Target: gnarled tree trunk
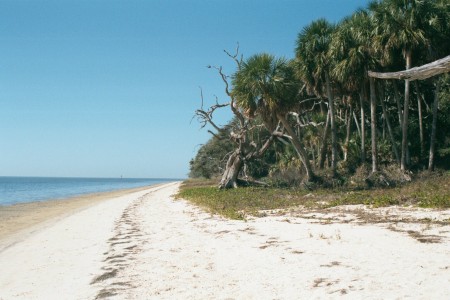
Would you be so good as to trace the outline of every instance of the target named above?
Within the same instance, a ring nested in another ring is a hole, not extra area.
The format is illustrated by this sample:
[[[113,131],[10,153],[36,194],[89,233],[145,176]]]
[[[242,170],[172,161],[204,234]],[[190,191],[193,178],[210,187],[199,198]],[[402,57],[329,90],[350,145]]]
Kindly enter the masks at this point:
[[[219,184],[219,188],[221,189],[230,188],[237,188],[238,186],[237,182],[238,176],[241,170],[243,165],[243,161],[238,149],[236,151],[232,153],[228,159],[225,170],[222,176],[222,178]]]
[[[271,135],[260,147],[255,145],[260,144],[254,142],[250,143],[246,142],[241,143],[237,149],[231,154],[227,161],[225,169],[220,182],[218,186],[220,189],[231,188],[237,188],[239,184],[245,181],[248,183],[247,180],[240,180],[238,177],[242,169],[245,165],[245,161],[250,161],[256,158],[260,157],[267,151],[274,140],[274,135]]]

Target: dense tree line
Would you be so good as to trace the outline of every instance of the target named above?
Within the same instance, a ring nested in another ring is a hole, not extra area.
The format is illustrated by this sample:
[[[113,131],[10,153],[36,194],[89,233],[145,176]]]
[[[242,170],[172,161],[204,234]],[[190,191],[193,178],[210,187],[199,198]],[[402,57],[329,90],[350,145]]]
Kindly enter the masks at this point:
[[[381,80],[368,76],[368,71],[387,72],[407,69],[425,64],[450,54],[450,3],[445,0],[386,0],[371,2],[366,9],[357,11],[337,24],[332,24],[324,19],[317,20],[301,29],[296,42],[295,58],[290,60],[265,53],[256,54],[244,60],[239,54],[229,55],[236,63],[236,72],[229,77],[224,74],[221,68],[216,68],[223,80],[230,103],[214,106],[212,110],[198,110],[197,115],[204,125],[212,124],[216,132],[210,141],[201,147],[197,155],[191,162],[191,177],[211,177],[228,174],[221,179],[220,187],[238,186],[238,176],[249,178],[274,177],[284,172],[307,182],[318,182],[325,173],[332,177],[353,172],[358,168],[370,164],[372,173],[378,172],[381,165],[397,164],[402,171],[427,168],[433,170],[437,162],[446,168],[444,159],[450,146],[450,80],[448,74],[419,81],[401,80]],[[236,117],[223,129],[212,123],[212,114],[216,108],[229,106]]]

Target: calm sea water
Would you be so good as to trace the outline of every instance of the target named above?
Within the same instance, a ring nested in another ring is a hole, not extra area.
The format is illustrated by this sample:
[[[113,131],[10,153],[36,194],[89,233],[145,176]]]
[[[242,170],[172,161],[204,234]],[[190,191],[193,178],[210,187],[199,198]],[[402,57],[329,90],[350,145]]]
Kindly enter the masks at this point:
[[[65,198],[83,194],[112,191],[122,189],[141,187],[165,182],[176,181],[173,179],[153,179],[109,178],[62,178],[40,177],[0,177],[0,205],[9,205],[19,203],[41,201],[51,199]]]

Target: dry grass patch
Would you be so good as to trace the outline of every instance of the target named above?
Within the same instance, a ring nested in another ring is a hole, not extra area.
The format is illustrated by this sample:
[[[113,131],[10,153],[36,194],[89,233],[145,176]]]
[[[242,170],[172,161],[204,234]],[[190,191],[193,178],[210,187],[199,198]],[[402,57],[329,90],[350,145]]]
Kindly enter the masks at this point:
[[[395,205],[400,206],[410,206],[441,209],[450,209],[450,172],[438,174],[433,174],[418,178],[412,182],[399,187],[381,188],[376,188],[364,190],[355,190],[338,188],[322,189],[311,191],[298,188],[249,187],[225,190],[220,190],[216,187],[217,181],[213,180],[204,181],[198,180],[189,180],[184,182],[177,197],[188,200],[212,213],[217,214],[233,219],[244,219],[248,215],[262,217],[274,213],[280,215],[285,214],[287,209],[294,209],[299,208],[303,211],[330,209],[337,206],[362,204],[372,207],[383,207]],[[359,218],[368,222],[383,222],[385,219],[361,211]],[[328,223],[335,220],[323,220]]]

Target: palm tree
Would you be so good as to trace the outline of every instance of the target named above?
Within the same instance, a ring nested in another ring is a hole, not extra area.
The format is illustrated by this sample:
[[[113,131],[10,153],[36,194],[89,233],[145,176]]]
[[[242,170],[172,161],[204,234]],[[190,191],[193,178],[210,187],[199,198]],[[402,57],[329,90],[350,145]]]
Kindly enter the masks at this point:
[[[361,114],[361,159],[364,164],[365,158],[365,116],[364,105],[367,100],[367,82],[368,84],[367,70],[377,68],[377,63],[371,45],[371,40],[372,24],[366,10],[358,10],[352,16],[345,19],[337,26],[337,30],[333,34],[331,44],[329,50],[329,56],[334,58],[331,70],[332,75],[344,86],[348,93],[359,93]],[[372,170],[377,171],[376,136],[376,126],[375,103],[371,103],[372,162]],[[370,100],[375,101],[374,96]]]
[[[296,56],[296,65],[297,73],[300,77],[318,97],[327,95],[328,99],[331,128],[332,150],[332,168],[333,174],[335,174],[337,165],[337,139],[335,113],[334,102],[332,91],[330,75],[330,57],[328,53],[332,34],[336,27],[324,19],[320,19],[303,28],[299,34],[297,39]]]
[[[412,53],[420,47],[425,47],[429,42],[425,29],[432,17],[432,9],[433,1],[413,0],[385,0],[383,1],[375,1],[369,4],[369,10],[371,10],[374,27],[374,41],[376,46],[384,56],[385,61],[388,61],[393,51],[401,50],[405,61],[406,69],[412,68]],[[409,106],[410,84],[409,80],[405,80],[405,89],[403,110],[402,135],[401,169],[406,171],[407,165],[406,157],[408,142]]]
[[[262,53],[254,55],[242,63],[241,67],[234,75],[232,79],[233,88],[232,93],[236,100],[237,105],[243,109],[248,116],[260,115],[266,127],[270,132],[274,131],[279,120],[287,132],[290,136],[290,140],[304,166],[308,181],[313,180],[315,176],[302,142],[298,137],[286,117],[287,112],[291,109],[296,102],[298,91],[298,83],[295,79],[293,69],[287,60],[283,58],[276,58],[269,54]]]

